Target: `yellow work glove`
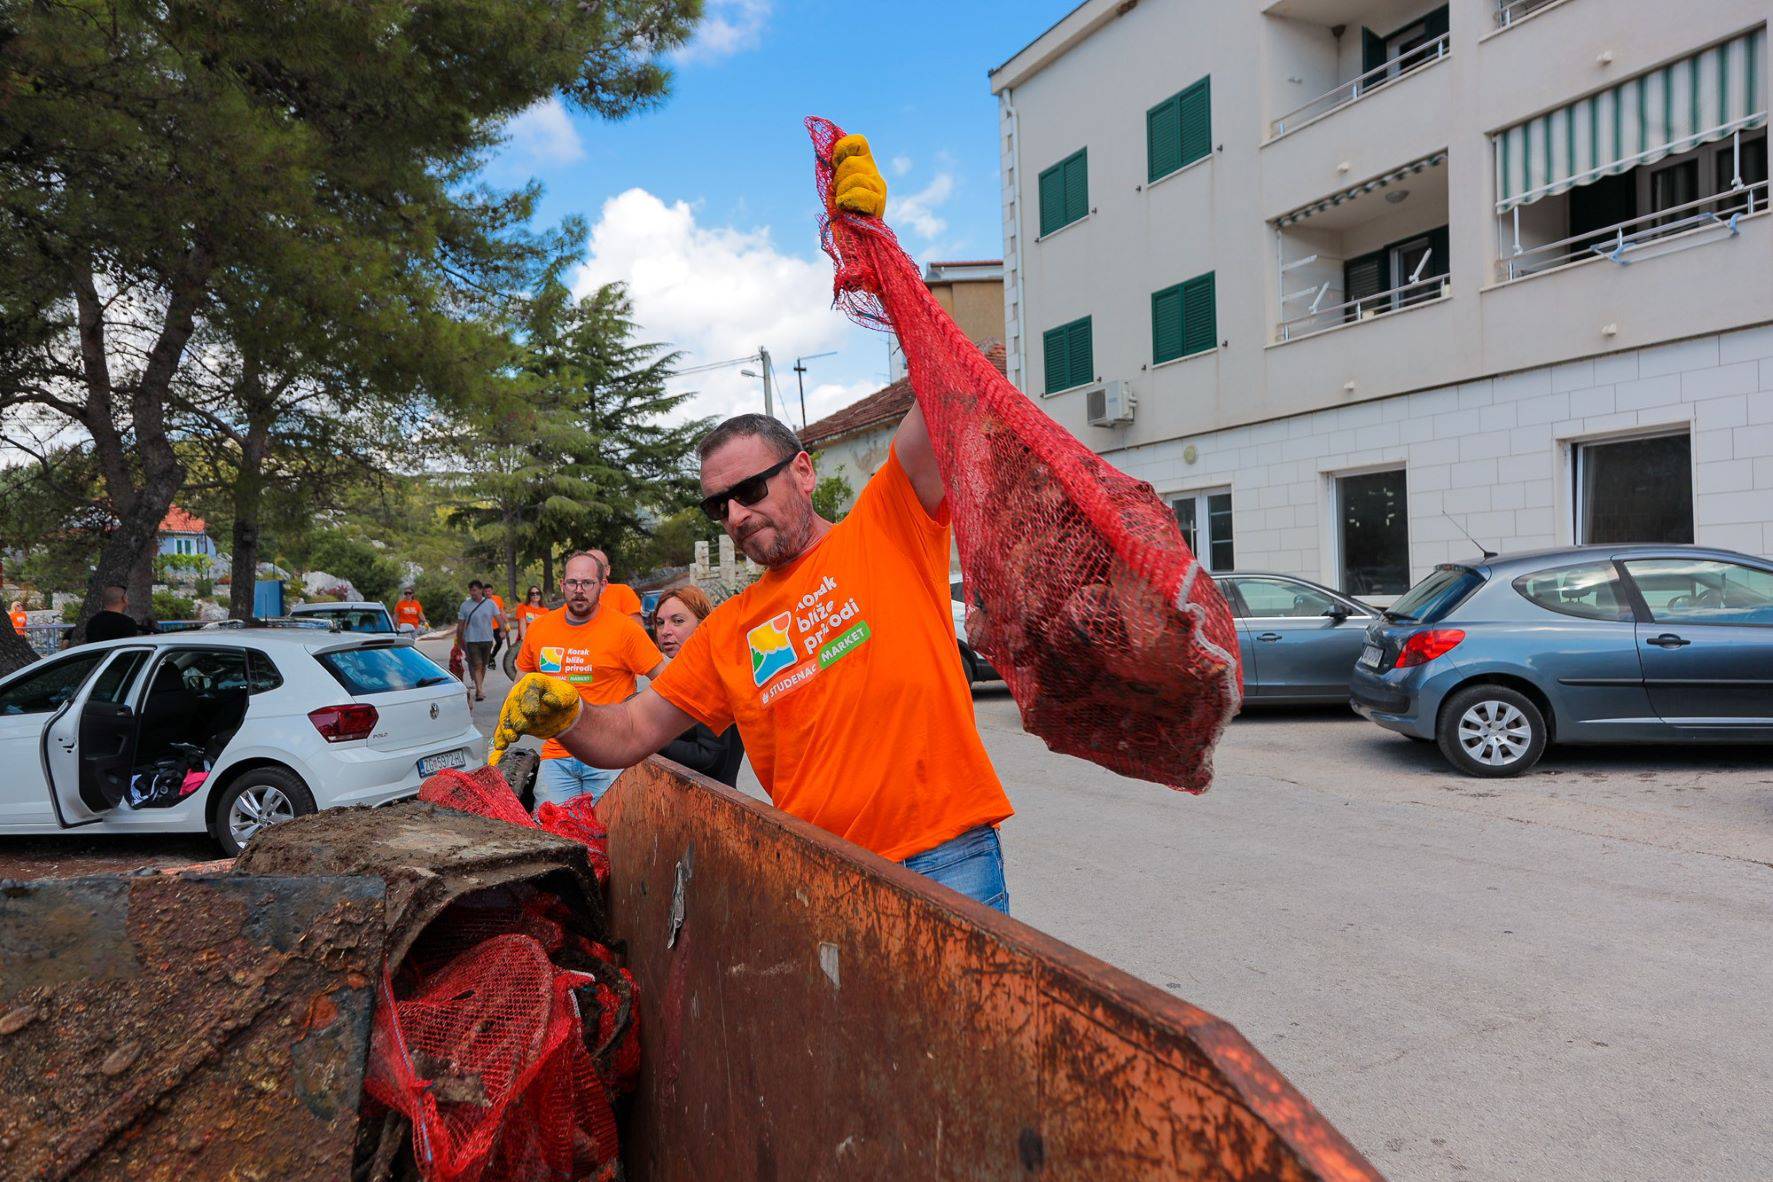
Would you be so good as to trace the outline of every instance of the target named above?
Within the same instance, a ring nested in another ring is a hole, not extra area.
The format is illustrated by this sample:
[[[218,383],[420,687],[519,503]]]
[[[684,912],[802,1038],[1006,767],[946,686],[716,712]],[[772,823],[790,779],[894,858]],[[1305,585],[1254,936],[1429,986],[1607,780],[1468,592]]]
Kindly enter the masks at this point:
[[[883,216],[887,197],[887,184],[872,156],[867,140],[861,134],[849,134],[840,139],[833,145],[832,158],[835,169],[834,195],[837,207],[846,211],[876,218]]]
[[[511,743],[526,734],[544,739],[553,738],[571,727],[581,713],[582,703],[576,688],[564,680],[537,673],[528,673],[516,683],[503,703],[489,752],[488,766],[497,766]]]

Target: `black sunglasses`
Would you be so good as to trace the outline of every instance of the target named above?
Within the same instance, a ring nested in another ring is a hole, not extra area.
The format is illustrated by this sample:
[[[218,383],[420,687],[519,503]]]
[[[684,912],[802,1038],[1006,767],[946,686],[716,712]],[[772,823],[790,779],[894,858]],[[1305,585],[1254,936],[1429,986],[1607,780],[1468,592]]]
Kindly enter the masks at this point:
[[[802,453],[796,452],[761,472],[740,481],[721,492],[709,495],[701,500],[700,505],[704,513],[715,523],[725,523],[730,501],[736,500],[743,506],[751,508],[767,496],[769,481],[797,458]]]

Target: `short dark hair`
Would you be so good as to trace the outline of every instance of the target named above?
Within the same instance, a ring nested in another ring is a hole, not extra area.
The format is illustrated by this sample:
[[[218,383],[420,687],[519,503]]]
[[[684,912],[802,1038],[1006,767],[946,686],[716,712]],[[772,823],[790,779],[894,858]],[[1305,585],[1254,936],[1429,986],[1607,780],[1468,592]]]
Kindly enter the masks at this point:
[[[470,590],[482,587],[482,583],[477,579],[473,579],[468,582],[468,587]]]
[[[736,439],[746,437],[761,437],[769,444],[777,459],[788,459],[804,450],[800,440],[789,427],[776,418],[761,414],[752,413],[732,417],[722,422],[700,440],[697,446],[698,460],[705,461],[715,450]]]

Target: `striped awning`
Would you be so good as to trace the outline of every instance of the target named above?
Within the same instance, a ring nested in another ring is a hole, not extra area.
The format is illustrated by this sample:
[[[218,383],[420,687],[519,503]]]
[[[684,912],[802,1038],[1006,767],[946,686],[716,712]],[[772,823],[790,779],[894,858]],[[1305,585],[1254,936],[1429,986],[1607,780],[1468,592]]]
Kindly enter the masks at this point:
[[[1499,213],[1716,141],[1766,122],[1765,66],[1766,30],[1761,27],[1507,129],[1494,137]]]
[[[1340,206],[1444,163],[1446,152],[1437,152],[1404,165],[1382,175],[1313,202],[1275,219],[1274,226],[1283,228],[1302,221],[1314,215]]]

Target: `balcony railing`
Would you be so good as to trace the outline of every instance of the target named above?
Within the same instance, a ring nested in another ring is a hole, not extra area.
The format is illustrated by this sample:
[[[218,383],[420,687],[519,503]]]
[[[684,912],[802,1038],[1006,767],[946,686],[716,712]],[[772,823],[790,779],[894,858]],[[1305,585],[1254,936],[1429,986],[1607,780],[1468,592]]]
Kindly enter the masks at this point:
[[[1556,2],[1556,0],[1497,0],[1496,22],[1499,27],[1506,28],[1530,13]]]
[[[1342,324],[1367,320],[1405,308],[1436,301],[1450,295],[1450,275],[1440,275],[1416,279],[1383,292],[1330,306],[1319,306],[1316,300],[1306,314],[1279,322],[1276,328],[1276,340],[1284,342],[1324,331]],[[1319,300],[1327,287],[1319,291]]]
[[[1557,241],[1515,250],[1498,262],[1498,281],[1507,282],[1601,256],[1627,265],[1648,246],[1708,228],[1721,228],[1734,235],[1740,219],[1768,211],[1769,183],[1762,181]]]
[[[1353,102],[1422,66],[1441,60],[1450,53],[1450,32],[1402,54],[1338,87],[1271,122],[1271,140]]]

